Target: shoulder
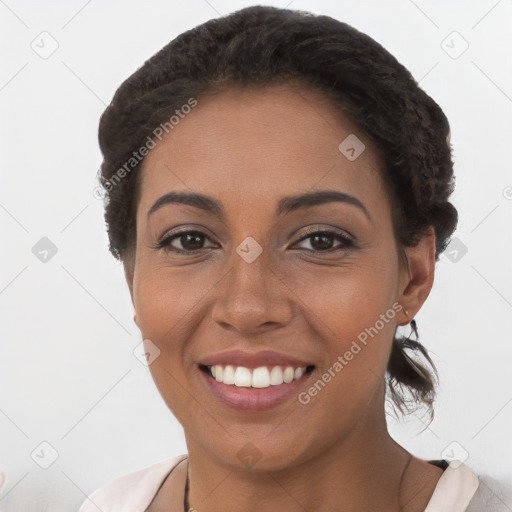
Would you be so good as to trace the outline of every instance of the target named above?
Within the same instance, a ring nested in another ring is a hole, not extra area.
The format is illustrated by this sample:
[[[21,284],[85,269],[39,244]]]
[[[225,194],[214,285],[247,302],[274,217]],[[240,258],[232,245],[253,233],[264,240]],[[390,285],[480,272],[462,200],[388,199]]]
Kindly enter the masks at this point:
[[[455,460],[444,464],[445,469],[424,512],[438,512],[442,511],[459,512],[510,512],[510,495],[506,495],[510,486],[484,475],[477,475],[467,466],[459,461]]]
[[[179,455],[116,478],[93,492],[88,497],[81,505],[78,512],[96,512],[100,510],[104,512],[143,512],[149,505],[164,480],[173,468],[180,462],[185,459],[188,455]]]
[[[479,475],[479,485],[468,507],[466,512],[509,512],[512,508],[512,482],[504,483],[486,475]]]

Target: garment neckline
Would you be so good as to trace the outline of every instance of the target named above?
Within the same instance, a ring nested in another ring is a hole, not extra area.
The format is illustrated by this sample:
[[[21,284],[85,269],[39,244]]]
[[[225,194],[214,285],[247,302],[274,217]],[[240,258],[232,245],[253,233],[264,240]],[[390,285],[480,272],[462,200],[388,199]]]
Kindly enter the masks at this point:
[[[475,473],[467,466],[457,459],[450,462],[442,460],[443,461],[428,461],[431,463],[442,463],[437,465],[443,469],[443,473],[438,481],[433,493],[424,512],[440,512],[444,511],[455,512],[464,512],[474,496],[479,485],[479,480]]]
[[[471,469],[459,461],[450,461],[442,460],[430,460],[426,462],[443,469],[443,473],[439,479],[424,512],[440,512],[444,511],[457,512],[464,512],[475,493],[479,484],[478,478]],[[175,490],[174,496],[176,503],[183,503],[184,501],[188,469],[188,454],[184,454],[177,460],[176,456],[165,461],[172,465],[162,476],[153,495],[145,505],[145,512],[164,483],[179,466],[185,464],[184,470],[175,472],[176,478],[171,487]]]

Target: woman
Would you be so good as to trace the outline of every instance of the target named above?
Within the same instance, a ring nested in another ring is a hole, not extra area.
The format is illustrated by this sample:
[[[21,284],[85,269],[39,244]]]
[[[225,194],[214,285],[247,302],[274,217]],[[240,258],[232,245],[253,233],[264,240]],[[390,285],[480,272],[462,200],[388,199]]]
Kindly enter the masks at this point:
[[[275,511],[481,511],[487,498],[474,473],[461,462],[429,461],[412,456],[389,436],[385,419],[386,394],[404,414],[422,405],[432,413],[436,372],[426,350],[417,341],[396,337],[397,327],[410,324],[417,335],[414,318],[432,289],[435,264],[455,229],[458,215],[449,198],[454,186],[448,121],[437,104],[418,86],[407,70],[373,39],[330,17],[257,5],[208,22],[177,37],[122,84],[100,122],[99,139],[104,158],[100,178],[106,193],[105,215],[112,253],[123,263],[151,374],[166,404],[184,427],[188,453],[121,477],[93,493],[79,511]]]

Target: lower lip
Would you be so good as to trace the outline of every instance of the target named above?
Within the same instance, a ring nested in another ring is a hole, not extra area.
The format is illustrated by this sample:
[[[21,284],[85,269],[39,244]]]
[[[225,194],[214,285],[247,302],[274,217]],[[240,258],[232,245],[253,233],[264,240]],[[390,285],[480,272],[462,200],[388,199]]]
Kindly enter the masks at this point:
[[[311,375],[311,372],[305,374],[300,378],[289,383],[284,383],[280,385],[272,385],[267,388],[257,388],[239,387],[232,385],[226,385],[218,381],[203,371],[198,370],[207,386],[216,398],[223,404],[233,409],[247,411],[253,411],[257,412],[271,409],[285,402],[292,397],[298,395],[300,389]]]

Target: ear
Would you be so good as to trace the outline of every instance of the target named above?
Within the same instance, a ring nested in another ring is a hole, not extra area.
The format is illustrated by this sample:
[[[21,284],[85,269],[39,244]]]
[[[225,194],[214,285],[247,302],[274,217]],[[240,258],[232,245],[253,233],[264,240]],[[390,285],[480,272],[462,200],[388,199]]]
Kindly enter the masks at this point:
[[[434,228],[430,227],[428,233],[422,237],[417,245],[413,247],[405,247],[404,251],[407,261],[402,270],[400,285],[401,294],[398,301],[403,307],[402,313],[404,320],[398,325],[405,325],[410,322],[421,308],[428,296],[433,286],[435,271],[435,256],[436,244]]]

